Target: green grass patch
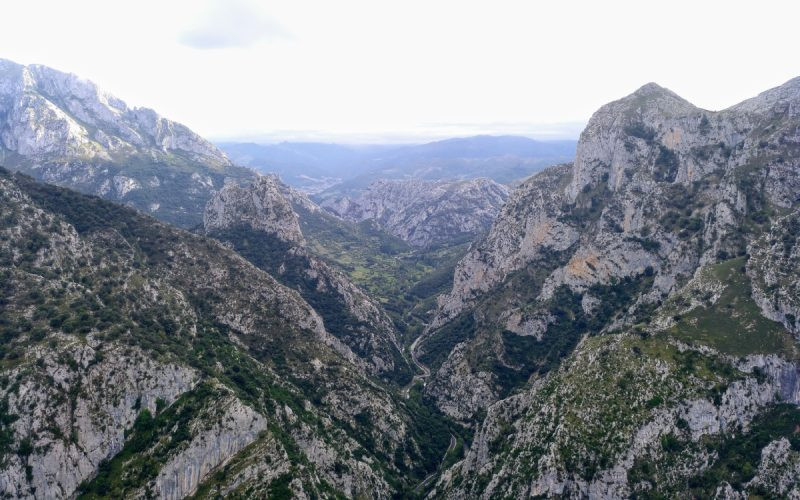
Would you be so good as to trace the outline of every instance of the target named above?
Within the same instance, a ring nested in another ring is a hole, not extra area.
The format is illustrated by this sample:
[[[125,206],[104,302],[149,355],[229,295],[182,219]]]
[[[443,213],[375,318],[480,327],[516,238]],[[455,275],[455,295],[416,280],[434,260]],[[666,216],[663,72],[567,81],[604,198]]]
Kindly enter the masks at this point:
[[[713,304],[698,307],[683,315],[678,315],[676,323],[669,331],[672,336],[683,341],[700,343],[713,348],[723,353],[738,356],[754,354],[779,354],[793,359],[797,357],[797,350],[790,335],[780,323],[772,321],[764,317],[751,297],[751,287],[750,280],[744,272],[745,258],[741,257],[716,264],[703,271],[699,278],[724,287],[718,300]]]

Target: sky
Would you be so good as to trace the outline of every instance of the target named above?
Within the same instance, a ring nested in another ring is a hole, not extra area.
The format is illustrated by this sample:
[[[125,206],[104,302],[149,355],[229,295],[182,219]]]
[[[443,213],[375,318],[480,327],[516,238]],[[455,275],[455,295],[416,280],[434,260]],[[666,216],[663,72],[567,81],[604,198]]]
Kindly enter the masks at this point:
[[[323,0],[258,1],[252,0],[7,0],[3,2],[0,57],[26,64],[43,64],[87,78],[132,105],[149,107],[213,140],[320,140],[332,142],[401,142],[484,133],[525,135],[540,138],[576,137],[595,109],[653,80],[705,109],[720,110],[800,74],[797,35],[800,1],[617,1]]]

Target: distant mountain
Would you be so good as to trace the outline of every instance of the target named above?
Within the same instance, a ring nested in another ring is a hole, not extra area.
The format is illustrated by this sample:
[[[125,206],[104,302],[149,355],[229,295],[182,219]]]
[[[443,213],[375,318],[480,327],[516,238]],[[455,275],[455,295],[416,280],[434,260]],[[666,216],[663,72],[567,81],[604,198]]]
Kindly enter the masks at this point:
[[[481,135],[472,137],[448,139],[419,145],[409,146],[389,152],[380,159],[385,162],[418,160],[425,161],[434,159],[491,158],[506,156],[514,156],[532,158],[570,157],[574,155],[577,142],[572,140],[541,141],[519,136],[502,136]]]
[[[40,65],[23,66],[7,60],[0,60],[0,164],[43,180],[122,202],[181,226],[192,226],[201,222],[203,208],[213,190],[221,188],[227,179],[246,179],[254,177],[249,170],[237,167],[216,147],[181,124],[165,119],[148,108],[130,108],[121,100],[102,91],[92,82]]]
[[[355,197],[328,196],[321,202],[321,206],[331,212],[353,222],[372,221],[383,230],[417,247],[424,247],[468,241],[487,231],[509,194],[508,188],[489,179],[480,178],[460,181],[426,181],[417,179],[397,180],[377,180]]]
[[[277,173],[284,182],[313,195],[329,188],[337,192],[352,193],[367,186],[376,179],[397,179],[412,178],[436,181],[488,177],[498,182],[505,183],[528,176],[548,166],[570,160],[575,154],[576,141],[539,141],[523,137],[509,136],[475,136],[414,145],[385,145],[355,146],[315,143],[284,143],[269,145],[246,143],[221,143],[220,148],[228,154],[235,163],[251,167],[265,173]]]
[[[239,143],[219,143],[220,148],[238,165],[247,166],[266,174],[273,173],[278,175],[282,181],[309,194],[317,193],[340,182],[344,179],[364,171],[370,157],[382,150],[393,146],[353,146],[334,144],[304,142],[271,144]]]

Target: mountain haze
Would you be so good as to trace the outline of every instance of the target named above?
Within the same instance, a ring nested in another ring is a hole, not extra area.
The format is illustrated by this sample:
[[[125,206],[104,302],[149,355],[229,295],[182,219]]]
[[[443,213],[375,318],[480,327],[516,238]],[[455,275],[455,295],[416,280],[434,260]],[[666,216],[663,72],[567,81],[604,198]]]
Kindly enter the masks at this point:
[[[352,196],[356,192],[365,188],[376,179],[417,179],[431,181],[463,180],[486,177],[500,183],[507,183],[530,175],[548,166],[572,159],[575,149],[575,141],[539,141],[519,136],[475,136],[437,141],[424,144],[398,145],[366,145],[352,146],[316,143],[283,143],[272,145],[264,145],[241,143],[223,143],[219,146],[238,164],[249,166],[263,173],[275,173],[292,186],[314,195],[327,191],[331,194]]]

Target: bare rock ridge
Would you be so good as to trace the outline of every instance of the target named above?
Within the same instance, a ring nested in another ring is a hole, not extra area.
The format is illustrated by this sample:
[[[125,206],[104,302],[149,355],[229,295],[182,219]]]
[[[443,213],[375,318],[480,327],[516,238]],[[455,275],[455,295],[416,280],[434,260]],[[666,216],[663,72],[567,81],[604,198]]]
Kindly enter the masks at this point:
[[[476,242],[457,266],[451,292],[439,297],[438,311],[419,344],[416,355],[434,370],[426,391],[444,412],[479,429],[464,461],[444,473],[433,495],[454,498],[549,496],[619,498],[634,494],[697,495],[798,494],[798,478],[784,479],[800,457],[796,442],[786,454],[782,439],[792,439],[789,429],[799,421],[797,321],[797,212],[800,200],[800,81],[796,79],[718,113],[700,109],[653,83],[597,110],[582,134],[574,163],[550,168],[526,181],[511,195],[486,236]],[[733,457],[748,445],[763,450],[744,459]],[[734,472],[746,462],[753,472]]]
[[[441,314],[451,316],[476,294],[493,286],[511,272],[526,265],[537,252],[529,244],[559,250],[571,239],[577,239],[576,225],[552,228],[563,223],[566,217],[543,217],[548,211],[561,215],[561,202],[578,207],[592,204],[591,195],[604,225],[617,224],[622,232],[610,231],[619,246],[653,220],[643,212],[651,208],[666,214],[670,206],[654,206],[653,197],[691,194],[696,182],[709,182],[711,175],[718,175],[708,194],[711,198],[701,207],[702,231],[716,235],[698,258],[708,262],[721,250],[737,251],[744,249],[726,246],[739,221],[757,206],[746,207],[740,179],[743,174],[763,175],[765,201],[782,208],[794,206],[798,200],[798,178],[793,159],[781,156],[780,151],[796,140],[796,112],[800,85],[796,78],[785,85],[718,113],[701,110],[656,84],[647,84],[630,96],[602,107],[592,118],[582,135],[574,165],[550,169],[524,183],[513,195],[489,233],[463,261],[457,273],[452,294],[442,300]],[[587,268],[577,260],[559,271],[569,279],[581,279],[585,275],[589,282],[609,273],[620,274],[635,272],[631,267],[602,262],[601,270]],[[600,205],[607,201],[596,196],[603,190],[615,204],[615,211]],[[674,279],[662,275],[658,280],[664,291],[670,291]],[[592,238],[607,236],[612,227],[594,227]],[[587,257],[592,251],[587,240],[577,251]],[[669,247],[680,251],[683,238],[674,238]],[[705,228],[705,220],[722,227]],[[614,259],[614,255],[608,252],[602,259]],[[466,273],[465,266],[476,266]],[[471,279],[477,275],[488,279]]]
[[[417,247],[426,247],[475,237],[488,229],[508,195],[508,188],[489,179],[481,178],[461,181],[426,181],[417,179],[401,180],[377,180],[355,197],[331,197],[323,200],[320,206],[345,219],[358,222],[372,220],[385,231],[404,240]]]
[[[282,241],[297,245],[304,245],[304,238],[300,228],[298,214],[293,210],[291,202],[281,193],[280,182],[275,176],[258,178],[251,186],[228,185],[215,194],[206,207],[203,219],[206,233],[239,225],[245,225],[253,229],[273,234]]]
[[[152,110],[145,108],[130,108],[121,100],[100,90],[95,84],[71,74],[63,73],[41,65],[24,66],[2,59],[0,66],[3,84],[0,88],[0,116],[4,117],[1,135],[4,149],[21,155],[37,157],[54,156],[98,157],[109,160],[116,154],[146,151],[155,149],[163,153],[178,152],[215,166],[227,166],[231,164],[225,155],[214,146],[182,125],[162,118]]]
[[[245,179],[253,175],[250,171],[235,167],[219,149],[183,125],[163,118],[149,108],[130,108],[121,100],[103,91],[90,81],[40,65],[23,66],[6,60],[0,60],[0,163],[9,168],[21,170],[40,179],[126,203],[170,222],[190,226],[198,223],[198,215],[213,190],[221,188],[227,178]]]
[[[372,373],[408,372],[409,368],[401,353],[394,325],[379,304],[369,297],[342,273],[308,251],[305,238],[301,230],[301,218],[296,209],[302,212],[306,218],[321,214],[321,210],[304,195],[281,183],[276,176],[262,176],[246,187],[231,183],[215,194],[206,207],[204,222],[206,233],[227,243],[261,268],[269,272],[286,285],[297,289],[321,314],[328,329],[343,342],[343,348],[356,353],[360,356],[350,358],[366,365]]]

